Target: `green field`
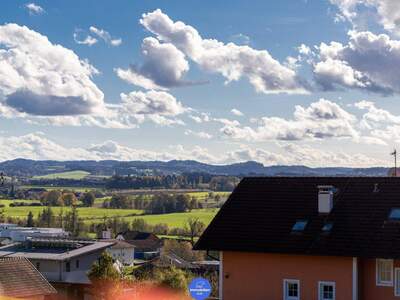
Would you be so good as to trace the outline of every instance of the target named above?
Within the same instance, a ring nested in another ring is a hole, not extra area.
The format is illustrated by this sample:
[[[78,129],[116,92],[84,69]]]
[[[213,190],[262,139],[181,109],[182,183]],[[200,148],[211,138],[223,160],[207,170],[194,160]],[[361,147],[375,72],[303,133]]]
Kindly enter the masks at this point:
[[[111,218],[116,216],[124,219],[125,221],[130,222],[136,218],[141,218],[150,224],[165,223],[171,228],[174,227],[183,227],[188,218],[193,217],[197,217],[206,224],[210,222],[219,209],[197,209],[190,212],[155,215],[142,215],[144,211],[133,209],[110,209],[95,207],[81,207],[77,208],[80,219],[81,217],[86,223],[101,222],[104,217]],[[8,216],[22,219],[26,218],[30,210],[36,218],[38,215],[45,207],[41,206],[9,207],[9,205],[13,200],[0,200],[0,204],[6,205],[3,209],[6,216]],[[52,207],[54,214],[57,215],[62,211],[65,213],[72,209],[69,207]],[[25,200],[15,200],[17,202],[37,202],[39,201]]]
[[[207,225],[209,224],[214,217],[218,211],[218,209],[197,209],[190,212],[180,213],[176,213],[157,215],[146,215],[135,217],[129,217],[124,219],[130,221],[136,218],[141,218],[150,224],[165,223],[171,228],[175,227],[176,228],[182,228],[187,220],[187,219],[191,217],[198,218]]]
[[[75,171],[71,171],[59,173],[53,173],[45,175],[39,176],[35,176],[32,178],[37,179],[73,179],[77,180],[82,179],[89,175],[90,175],[90,173],[85,171],[77,170]]]
[[[81,207],[77,208],[79,216],[80,217],[86,220],[101,220],[104,216],[109,217],[119,216],[120,217],[131,217],[135,215],[139,215],[143,213],[143,211],[134,209],[110,209],[91,207]],[[6,216],[14,217],[19,218],[26,218],[30,210],[33,213],[35,217],[46,207],[42,206],[35,206],[13,207],[9,207],[9,205],[13,200],[0,200],[0,204],[4,204],[6,207],[3,208]],[[58,215],[62,209],[64,213],[69,211],[72,209],[69,207],[51,207],[56,215]],[[39,201],[23,200],[15,200],[17,202],[37,202]]]

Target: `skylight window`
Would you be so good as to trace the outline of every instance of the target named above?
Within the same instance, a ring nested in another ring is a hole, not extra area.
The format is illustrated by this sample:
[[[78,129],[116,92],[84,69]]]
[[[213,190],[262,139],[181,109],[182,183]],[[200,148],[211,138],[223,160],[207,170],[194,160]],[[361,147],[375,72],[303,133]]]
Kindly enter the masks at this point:
[[[323,227],[322,226],[322,231],[326,233],[330,232],[332,230],[333,224],[334,223],[325,223]]]
[[[389,215],[389,220],[396,221],[400,221],[400,208],[392,208],[392,209]]]
[[[299,232],[304,231],[305,228],[308,222],[307,220],[299,220],[293,225],[292,230],[293,231]]]

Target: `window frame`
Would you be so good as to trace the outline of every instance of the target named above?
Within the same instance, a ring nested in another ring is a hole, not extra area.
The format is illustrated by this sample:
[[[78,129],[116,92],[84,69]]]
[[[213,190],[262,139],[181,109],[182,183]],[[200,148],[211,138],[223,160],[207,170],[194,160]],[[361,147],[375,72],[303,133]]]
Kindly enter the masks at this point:
[[[400,268],[394,268],[394,296],[396,297],[400,297],[400,283],[398,286],[397,284],[399,279],[400,281]],[[398,274],[399,271],[399,276]]]
[[[283,282],[283,300],[299,300],[301,299],[301,295],[300,280],[296,279],[284,279]],[[296,297],[288,296],[288,291],[287,286],[289,283],[293,283],[297,285],[298,292],[298,296]]]
[[[393,259],[385,259],[377,258],[376,261],[376,285],[379,286],[393,286],[393,269],[394,263]],[[391,277],[391,281],[384,281],[380,280],[379,263],[381,261],[386,261],[391,263],[391,268],[390,273]]]
[[[333,299],[331,300],[335,300],[336,298],[336,282],[332,281],[319,281],[318,284],[318,300],[325,300],[323,296],[322,289],[323,286],[332,286],[333,288]]]

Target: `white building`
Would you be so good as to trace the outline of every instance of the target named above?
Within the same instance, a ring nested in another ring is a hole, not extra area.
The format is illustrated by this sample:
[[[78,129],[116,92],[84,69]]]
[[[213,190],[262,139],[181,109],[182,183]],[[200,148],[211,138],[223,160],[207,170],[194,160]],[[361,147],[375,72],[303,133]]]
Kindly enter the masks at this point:
[[[135,254],[135,246],[129,243],[122,240],[103,239],[105,240],[100,240],[100,241],[104,241],[113,242],[115,243],[111,247],[107,248],[107,250],[113,258],[115,260],[117,260],[124,265],[132,265],[134,264]]]

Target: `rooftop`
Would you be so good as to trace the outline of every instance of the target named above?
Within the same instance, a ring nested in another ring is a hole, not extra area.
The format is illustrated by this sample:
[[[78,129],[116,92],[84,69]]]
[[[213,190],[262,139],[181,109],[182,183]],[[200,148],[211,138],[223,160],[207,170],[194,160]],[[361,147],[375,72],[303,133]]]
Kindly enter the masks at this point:
[[[40,273],[34,267],[26,258],[17,258],[19,257],[12,258],[8,257],[6,258],[0,258],[0,295],[16,298],[29,298],[41,295],[49,295],[57,292]]]
[[[234,191],[196,244],[194,249],[253,252],[282,253],[320,255],[395,258],[400,258],[400,222],[395,219],[395,209],[400,207],[400,177],[255,177],[244,178]],[[328,214],[318,214],[318,188],[322,185],[331,185],[336,188],[333,210]],[[298,220],[307,222],[302,230],[292,230]]]
[[[59,260],[64,260],[98,251],[112,246],[115,242],[104,242],[81,240],[57,239],[30,239],[29,241],[21,243],[15,243],[1,247],[0,248],[0,257],[24,257],[30,259]]]

